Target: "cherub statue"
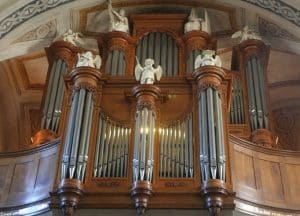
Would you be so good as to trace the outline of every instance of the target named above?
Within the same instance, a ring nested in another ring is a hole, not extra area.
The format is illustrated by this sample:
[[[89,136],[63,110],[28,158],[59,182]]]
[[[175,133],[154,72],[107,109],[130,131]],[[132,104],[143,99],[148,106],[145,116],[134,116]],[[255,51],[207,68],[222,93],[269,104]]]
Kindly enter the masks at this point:
[[[125,15],[125,10],[120,8],[119,13],[117,11],[113,10],[111,3],[111,0],[109,0],[107,1],[108,7],[108,11],[110,19],[110,22],[109,31],[119,31],[129,33],[129,23],[127,18]]]
[[[87,66],[92,67],[98,69],[100,69],[101,65],[101,59],[100,55],[95,55],[95,58],[92,53],[93,52],[88,51],[83,53],[78,53],[78,58],[77,62],[76,67]]]
[[[214,66],[221,67],[222,63],[220,57],[217,55],[216,55],[214,50],[204,50],[203,49],[202,54],[198,55],[196,58],[194,67],[195,69],[202,66],[210,65]]]
[[[188,22],[184,25],[184,33],[185,33],[195,30],[201,30],[201,24],[203,20],[202,19],[197,17],[196,12],[194,8],[192,8],[190,14],[188,18]]]
[[[68,30],[63,34],[55,39],[55,41],[60,40],[62,40],[70,43],[74,45],[74,46],[83,45],[84,43],[84,42],[80,37],[84,36],[80,33],[76,32],[74,32],[70,29]]]
[[[154,74],[155,76],[156,74],[156,79],[159,81],[161,79],[162,73],[162,69],[160,65],[159,65],[155,68],[153,67],[154,63],[154,60],[150,58],[146,59],[145,61],[145,65],[143,68],[140,64],[137,58],[136,57],[137,63],[137,64],[135,67],[135,77],[138,82],[140,79],[140,84],[153,84],[155,80]]]
[[[261,40],[263,39],[247,26],[244,26],[243,30],[238,31],[234,33],[231,37],[232,38],[241,38],[240,43],[246,40],[251,39]]]

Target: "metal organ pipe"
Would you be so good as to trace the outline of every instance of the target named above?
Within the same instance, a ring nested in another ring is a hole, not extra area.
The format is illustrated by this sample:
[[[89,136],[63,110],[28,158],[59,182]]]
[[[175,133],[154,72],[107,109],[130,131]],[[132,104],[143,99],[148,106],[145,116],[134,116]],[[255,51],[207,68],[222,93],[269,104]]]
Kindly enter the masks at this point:
[[[183,177],[188,178],[192,178],[194,174],[193,155],[193,144],[192,139],[193,135],[192,130],[192,116],[190,113],[183,121],[179,121],[174,124],[164,127],[160,128],[159,132],[160,136],[160,169],[159,173],[160,177],[165,178],[178,178]]]
[[[93,177],[126,177],[127,173],[128,144],[129,144],[130,133],[130,129],[115,122],[101,115],[99,119],[98,130],[97,135],[96,146],[96,150],[94,162],[94,168]]]
[[[88,156],[88,149],[90,137],[91,127],[91,122],[93,110],[93,100],[92,93],[86,89],[82,88],[79,90],[74,90],[73,96],[70,115],[69,116],[68,126],[66,136],[66,140],[64,150],[62,165],[62,178],[75,178],[83,181],[85,173]]]
[[[265,88],[264,79],[264,75],[262,67],[261,62],[257,57],[251,57],[246,64],[247,89],[248,93],[249,102],[249,106],[250,122],[252,131],[263,128],[266,129],[270,128],[269,127],[268,122],[268,112],[266,102]]]
[[[47,89],[45,95],[45,101],[43,110],[42,114],[41,127],[43,129],[49,129],[57,133],[58,129],[61,112],[61,108],[63,99],[64,91],[64,82],[63,77],[67,72],[67,66],[65,62],[61,59],[56,59],[52,65],[50,72],[48,84]]]
[[[162,66],[163,70],[163,76],[177,76],[179,72],[178,71],[179,66],[178,65],[178,47],[175,40],[171,36],[164,32],[151,32],[142,38],[139,43],[136,49],[136,54],[142,65],[144,63],[145,59],[150,58],[154,59],[156,64]]]
[[[225,160],[223,128],[223,123],[222,108],[220,96],[218,91],[212,87],[208,87],[200,92],[199,97],[199,124],[200,146],[200,161],[201,173],[202,181],[207,181],[210,179],[216,179],[225,180]]]
[[[232,94],[231,99],[232,97],[229,116],[230,122],[230,124],[245,124],[244,112],[243,97],[243,91],[241,81],[242,80],[238,77],[234,77],[233,80]]]
[[[142,181],[146,180],[147,181],[152,182],[153,166],[153,160],[154,162],[153,153],[154,149],[155,121],[155,116],[153,111],[147,107],[143,107],[142,109],[137,111],[136,116],[135,139],[134,148],[133,171],[133,181]]]
[[[111,50],[108,55],[106,62],[105,69],[106,74],[108,74],[112,76],[124,76],[125,74],[126,63],[125,58],[124,52],[121,50]]]

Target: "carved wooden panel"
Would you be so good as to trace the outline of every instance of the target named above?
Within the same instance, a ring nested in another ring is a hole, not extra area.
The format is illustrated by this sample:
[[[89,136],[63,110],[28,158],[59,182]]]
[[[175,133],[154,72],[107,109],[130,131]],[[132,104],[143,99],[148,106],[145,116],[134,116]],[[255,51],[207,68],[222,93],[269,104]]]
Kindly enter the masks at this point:
[[[231,135],[230,139],[232,155],[231,159],[233,184],[234,190],[238,199],[248,201],[260,205],[279,208],[283,209],[287,211],[292,210],[300,210],[300,199],[299,201],[300,189],[299,183],[300,175],[300,157],[299,152],[283,151],[256,146],[255,144],[245,141]]]
[[[9,192],[12,193],[23,192],[30,191],[32,188],[32,181],[33,181],[31,177],[34,175],[33,171],[34,163],[32,158],[31,160],[19,162],[16,163],[14,169],[12,182],[10,186]]]
[[[57,139],[55,142],[49,143],[34,149],[13,153],[0,154],[0,208],[6,207],[19,206],[43,200],[49,197],[49,191],[51,191],[56,169],[56,157],[58,141]]]
[[[50,154],[50,155],[43,157],[39,159],[38,167],[36,180],[34,186],[35,190],[46,185],[50,185],[53,180],[54,179],[49,178],[49,176],[54,176],[55,174],[55,169],[53,169],[51,161],[55,161],[56,159],[56,154]]]
[[[281,203],[285,200],[282,178],[283,176],[281,175],[280,164],[277,162],[270,161],[264,160],[259,160],[259,168],[261,179],[261,183],[262,187],[261,189],[263,194],[262,195],[266,203],[268,202],[273,203]]]
[[[9,169],[8,165],[0,165],[0,191],[5,185],[5,183],[8,172],[8,167]]]
[[[287,193],[289,194],[292,204],[293,202],[295,205],[299,204],[295,198],[298,197],[300,197],[300,186],[299,182],[300,178],[300,164],[292,164],[288,163],[285,167],[287,175],[283,177],[289,182],[288,189]]]
[[[254,168],[254,164],[253,157],[242,152],[236,151],[234,152],[235,164],[234,162],[235,170],[235,175],[239,184],[252,189],[257,189],[256,181],[255,177]],[[246,169],[246,173],[245,171]]]

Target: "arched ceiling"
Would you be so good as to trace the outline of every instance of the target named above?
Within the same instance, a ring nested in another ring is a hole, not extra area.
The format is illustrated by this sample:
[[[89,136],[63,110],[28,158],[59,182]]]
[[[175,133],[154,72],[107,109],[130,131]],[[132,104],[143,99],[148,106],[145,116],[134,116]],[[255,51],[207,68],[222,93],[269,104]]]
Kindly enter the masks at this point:
[[[9,1],[0,1],[0,76],[0,86],[1,92],[8,92],[1,95],[0,108],[0,113],[9,113],[9,115],[1,115],[0,122],[0,151],[16,150],[18,145],[24,145],[29,143],[31,133],[39,123],[35,121],[39,108],[47,70],[47,60],[45,55],[44,48],[50,45],[55,38],[70,28],[74,30],[83,32],[88,38],[88,46],[92,49],[97,47],[96,41],[93,36],[100,32],[105,31],[106,7],[105,0],[11,0]],[[271,102],[275,109],[280,109],[286,106],[300,106],[300,95],[296,92],[300,92],[300,1],[296,0],[204,0],[113,0],[113,7],[118,8],[124,8],[128,16],[135,13],[159,11],[164,12],[172,11],[188,14],[191,7],[196,7],[200,14],[203,7],[209,11],[213,26],[213,32],[218,38],[218,51],[222,59],[224,67],[230,68],[231,62],[231,49],[235,42],[230,37],[233,32],[245,25],[253,27],[272,47],[269,61],[268,74]],[[11,134],[16,134],[12,139]]]

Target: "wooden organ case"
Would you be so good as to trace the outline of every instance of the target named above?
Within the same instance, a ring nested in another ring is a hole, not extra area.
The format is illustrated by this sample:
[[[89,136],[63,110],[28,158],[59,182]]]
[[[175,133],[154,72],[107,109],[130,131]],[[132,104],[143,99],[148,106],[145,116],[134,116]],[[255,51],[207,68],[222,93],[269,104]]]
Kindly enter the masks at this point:
[[[136,208],[141,216],[147,208],[160,208],[209,209],[211,215],[220,215],[221,209],[234,209],[230,164],[230,157],[227,127],[229,123],[233,72],[219,67],[209,66],[193,69],[196,56],[204,50],[216,50],[216,39],[204,31],[191,31],[184,34],[183,29],[188,15],[182,14],[139,14],[131,16],[132,34],[116,31],[109,32],[98,36],[98,46],[102,61],[100,70],[88,67],[75,67],[77,54],[86,51],[67,42],[59,41],[52,44],[47,50],[50,66],[47,85],[58,86],[65,91],[59,99],[54,98],[59,89],[44,96],[44,108],[43,117],[43,128],[52,130],[62,137],[56,181],[51,197],[51,207],[62,208],[64,215],[72,215],[75,208]],[[161,65],[163,72],[161,80],[151,85],[138,83],[133,75],[137,59],[142,65],[147,58],[154,58],[155,66]],[[211,147],[213,142],[217,143],[215,147]],[[65,82],[65,88],[60,83]],[[231,129],[236,127],[231,125]]]

